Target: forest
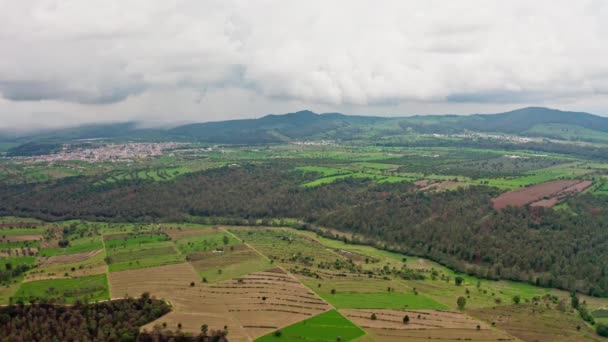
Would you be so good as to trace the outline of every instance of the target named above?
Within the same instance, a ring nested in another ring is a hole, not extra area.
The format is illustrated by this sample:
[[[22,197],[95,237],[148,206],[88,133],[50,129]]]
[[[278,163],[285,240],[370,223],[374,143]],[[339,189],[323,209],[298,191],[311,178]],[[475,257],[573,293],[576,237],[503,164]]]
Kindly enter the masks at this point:
[[[300,219],[303,228],[329,227],[355,236],[348,242],[373,244],[378,247],[429,258],[458,271],[490,279],[506,279],[522,281],[537,285],[576,291],[594,296],[608,296],[608,265],[602,261],[608,258],[608,217],[604,199],[587,194],[567,198],[568,210],[557,210],[541,208],[510,208],[500,211],[493,210],[491,200],[500,193],[496,188],[481,185],[440,192],[420,192],[409,182],[379,184],[365,179],[346,178],[321,187],[305,188],[299,186],[308,176],[290,171],[277,164],[244,164],[239,167],[227,167],[186,174],[169,183],[134,180],[94,186],[90,177],[72,177],[54,183],[9,185],[0,188],[0,215],[29,216],[52,221],[78,218],[95,221],[132,222],[213,222],[217,220],[231,224],[254,224],[280,218]]]
[[[77,303],[72,306],[55,305],[50,303],[26,305],[11,305],[0,308],[0,332],[4,339],[11,341],[54,341],[58,340],[67,341],[97,340],[110,341],[133,341],[138,338],[140,326],[161,316],[170,311],[168,304],[163,301],[150,298],[146,293],[139,298],[135,299],[131,298],[98,303]]]

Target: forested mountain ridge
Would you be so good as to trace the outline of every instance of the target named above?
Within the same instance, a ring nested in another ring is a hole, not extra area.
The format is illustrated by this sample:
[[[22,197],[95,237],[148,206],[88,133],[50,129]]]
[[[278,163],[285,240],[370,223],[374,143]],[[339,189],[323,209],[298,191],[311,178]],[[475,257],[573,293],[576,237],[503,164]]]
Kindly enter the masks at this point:
[[[61,142],[86,139],[171,140],[229,144],[250,144],[281,143],[290,141],[323,139],[334,140],[367,140],[381,137],[407,135],[414,133],[430,134],[439,133],[489,132],[570,140],[595,141],[608,141],[608,118],[581,112],[570,112],[540,107],[529,107],[508,112],[495,114],[413,116],[409,117],[385,117],[348,115],[337,113],[316,114],[310,111],[302,111],[280,115],[269,115],[256,119],[246,119],[188,124],[166,129],[141,128],[139,124],[132,122],[109,124],[94,124],[22,135],[1,134],[2,140],[21,143],[34,142]]]

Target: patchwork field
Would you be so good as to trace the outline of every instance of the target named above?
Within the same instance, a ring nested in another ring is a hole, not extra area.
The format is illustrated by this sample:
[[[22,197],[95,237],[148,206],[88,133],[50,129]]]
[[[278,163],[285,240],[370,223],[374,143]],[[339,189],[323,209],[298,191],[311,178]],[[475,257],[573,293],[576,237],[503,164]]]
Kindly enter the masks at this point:
[[[108,284],[106,274],[99,274],[90,276],[66,279],[58,279],[31,281],[22,283],[18,291],[14,294],[13,302],[32,302],[51,301],[70,304],[78,300],[90,302],[109,299]]]
[[[158,224],[146,225],[71,222],[56,224],[33,231],[25,228],[8,229],[13,237],[41,235],[41,241],[11,241],[11,243],[40,243],[41,250],[28,246],[12,247],[10,257],[5,248],[0,270],[2,277],[0,300],[4,304],[54,301],[67,303],[136,297],[146,293],[169,302],[173,308],[172,312],[142,327],[142,331],[160,330],[164,332],[198,334],[204,324],[211,330],[228,330],[230,341],[335,341],[401,341],[405,340],[550,341],[545,336],[553,336],[556,341],[577,341],[596,336],[572,309],[558,310],[555,302],[569,299],[569,293],[508,281],[489,281],[454,272],[429,260],[348,243],[335,232],[328,234],[340,239],[325,238],[316,233],[288,228]],[[595,310],[601,323],[608,302],[604,299],[581,296],[591,310]],[[458,303],[460,297],[466,302],[461,308]],[[514,304],[514,297],[518,297],[521,304]],[[537,301],[550,296],[551,301]]]
[[[230,336],[237,340],[261,336],[274,330],[327,310],[329,306],[291,276],[279,269],[254,273],[235,279],[213,284],[203,284],[194,269],[187,263],[152,268],[110,273],[110,279],[112,298],[120,298],[126,295],[133,296],[146,292],[154,296],[168,300],[175,309],[176,314],[167,317],[169,324],[183,318],[182,327],[183,331],[199,332],[201,324],[207,324],[212,329],[219,329],[224,327],[210,324],[220,321],[216,317],[225,317],[223,325],[228,325],[228,322],[239,322],[241,325],[229,325]],[[164,317],[150,324],[147,328],[166,321]],[[208,319],[215,316],[216,320]]]

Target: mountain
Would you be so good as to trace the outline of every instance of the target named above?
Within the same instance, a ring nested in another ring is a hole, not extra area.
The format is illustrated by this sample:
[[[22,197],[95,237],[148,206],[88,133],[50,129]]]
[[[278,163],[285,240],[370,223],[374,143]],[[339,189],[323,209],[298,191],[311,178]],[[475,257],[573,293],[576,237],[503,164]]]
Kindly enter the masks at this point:
[[[467,118],[463,125],[467,129],[479,131],[497,131],[507,133],[520,134],[525,132],[531,128],[538,125],[556,124],[577,126],[603,132],[608,132],[608,118],[582,112],[571,112],[539,107],[528,107],[504,113],[489,115],[474,115]]]
[[[60,142],[90,139],[134,140],[144,141],[165,140],[195,141],[211,143],[241,144],[279,143],[297,140],[327,139],[336,140],[366,140],[417,133],[457,133],[469,131],[503,133],[526,136],[533,136],[567,140],[602,142],[608,142],[608,118],[581,112],[570,112],[540,107],[529,107],[508,112],[495,114],[413,116],[392,118],[384,117],[346,115],[338,113],[317,114],[310,111],[302,111],[280,115],[269,115],[256,119],[247,119],[188,124],[169,129],[143,129],[135,122],[89,125],[41,132],[9,140],[21,143],[42,142]]]
[[[186,137],[198,140],[220,143],[274,143],[316,137],[321,137],[333,131],[332,139],[341,134],[357,132],[362,126],[371,125],[388,120],[388,118],[363,116],[350,116],[337,113],[317,114],[310,111],[300,111],[282,115],[268,115],[258,119],[235,120],[227,121],[191,124],[177,127],[168,131],[169,135]]]

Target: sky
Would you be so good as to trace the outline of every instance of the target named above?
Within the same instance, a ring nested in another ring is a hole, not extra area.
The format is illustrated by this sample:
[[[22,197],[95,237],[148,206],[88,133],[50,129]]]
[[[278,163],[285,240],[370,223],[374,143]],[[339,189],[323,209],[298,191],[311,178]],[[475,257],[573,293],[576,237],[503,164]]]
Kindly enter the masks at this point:
[[[395,116],[454,113],[494,113],[532,105],[608,115],[608,0],[510,0],[376,1],[202,0],[182,1],[118,0],[0,0],[0,129],[24,129],[78,125],[82,123],[135,120],[157,125],[256,117],[308,109],[318,112]]]

